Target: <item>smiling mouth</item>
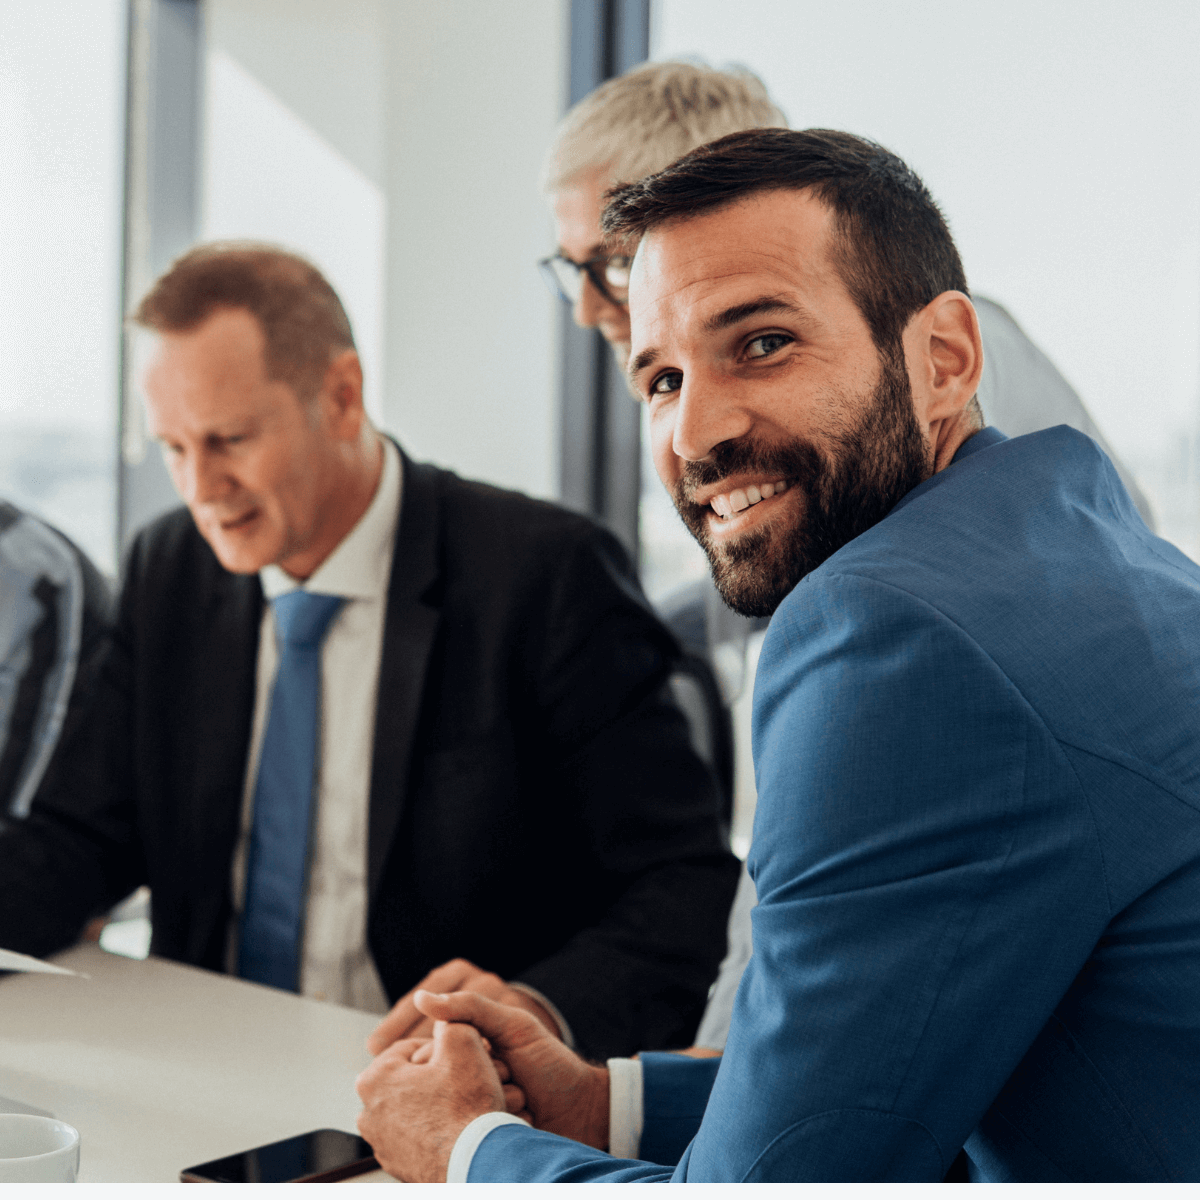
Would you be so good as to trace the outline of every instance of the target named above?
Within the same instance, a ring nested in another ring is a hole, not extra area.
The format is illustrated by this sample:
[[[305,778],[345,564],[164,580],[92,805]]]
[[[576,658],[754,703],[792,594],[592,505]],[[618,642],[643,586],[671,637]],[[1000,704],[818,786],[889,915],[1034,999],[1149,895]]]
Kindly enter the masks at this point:
[[[748,509],[762,502],[782,494],[788,490],[789,482],[785,479],[781,479],[735,489],[712,497],[708,505],[721,521],[729,520]]]

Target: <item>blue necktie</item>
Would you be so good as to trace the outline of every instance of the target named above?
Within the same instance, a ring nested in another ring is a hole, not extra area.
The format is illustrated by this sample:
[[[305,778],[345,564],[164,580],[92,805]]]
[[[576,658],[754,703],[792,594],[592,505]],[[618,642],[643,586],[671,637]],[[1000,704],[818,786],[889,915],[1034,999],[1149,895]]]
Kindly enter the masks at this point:
[[[320,649],[326,631],[344,598],[295,590],[272,601],[279,658],[265,734],[262,743],[254,797],[252,829],[240,935],[239,976],[292,992],[298,990],[300,945],[305,911],[309,840],[320,716]]]

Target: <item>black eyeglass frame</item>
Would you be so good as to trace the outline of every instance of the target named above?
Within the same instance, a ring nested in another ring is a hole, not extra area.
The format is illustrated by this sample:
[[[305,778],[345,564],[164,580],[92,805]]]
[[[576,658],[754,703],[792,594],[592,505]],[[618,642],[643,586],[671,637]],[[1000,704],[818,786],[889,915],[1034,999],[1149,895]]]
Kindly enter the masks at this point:
[[[574,268],[577,276],[586,275],[605,299],[615,305],[624,308],[628,306],[628,298],[620,299],[613,295],[602,275],[602,271],[615,260],[624,259],[627,263],[632,261],[627,255],[600,255],[580,263],[560,253],[538,260],[538,267],[553,292],[569,304],[575,304],[579,297],[573,297],[565,290],[553,264],[558,261]]]

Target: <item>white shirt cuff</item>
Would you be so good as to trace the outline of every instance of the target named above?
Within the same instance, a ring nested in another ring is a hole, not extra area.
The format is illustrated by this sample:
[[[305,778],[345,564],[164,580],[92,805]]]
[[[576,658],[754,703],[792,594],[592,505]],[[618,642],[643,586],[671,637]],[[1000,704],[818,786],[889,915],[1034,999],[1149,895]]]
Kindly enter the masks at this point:
[[[561,1039],[569,1049],[575,1050],[575,1040],[570,1027],[564,1016],[548,998],[534,987],[519,981],[510,981],[508,986],[529,996],[544,1008],[558,1025]]]
[[[615,1158],[628,1159],[638,1158],[643,1127],[643,1080],[642,1065],[639,1060],[626,1058],[611,1058],[607,1062],[610,1080],[609,1154]]]
[[[468,1181],[469,1171],[474,1154],[486,1136],[496,1128],[508,1124],[516,1124],[529,1125],[525,1120],[506,1112],[489,1112],[478,1117],[465,1127],[457,1139],[450,1157],[447,1173],[446,1183],[464,1183]]]

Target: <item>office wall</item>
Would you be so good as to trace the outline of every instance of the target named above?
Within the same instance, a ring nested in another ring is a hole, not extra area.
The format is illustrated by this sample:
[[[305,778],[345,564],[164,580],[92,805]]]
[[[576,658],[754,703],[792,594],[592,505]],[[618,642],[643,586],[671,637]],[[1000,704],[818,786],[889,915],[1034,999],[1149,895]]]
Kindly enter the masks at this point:
[[[387,6],[389,62],[386,78],[389,212],[387,308],[388,413],[393,425],[417,452],[474,475],[551,496],[557,488],[556,305],[537,275],[534,262],[553,248],[552,226],[534,184],[541,157],[562,107],[566,40],[565,5],[558,0],[525,0],[520,4],[481,4],[473,0],[396,0]]]
[[[205,0],[208,47],[227,53],[315,133],[375,184],[382,186],[384,175],[383,109],[382,104],[386,46],[381,35],[385,0]]]
[[[208,50],[203,235],[252,236],[283,242],[305,252],[326,270],[348,305],[368,373],[368,406],[413,454],[487,480],[553,496],[557,479],[556,309],[533,264],[553,246],[550,221],[534,185],[540,157],[562,107],[566,29],[562,0],[534,0],[516,7],[455,0],[432,5],[406,0],[206,0]]]

